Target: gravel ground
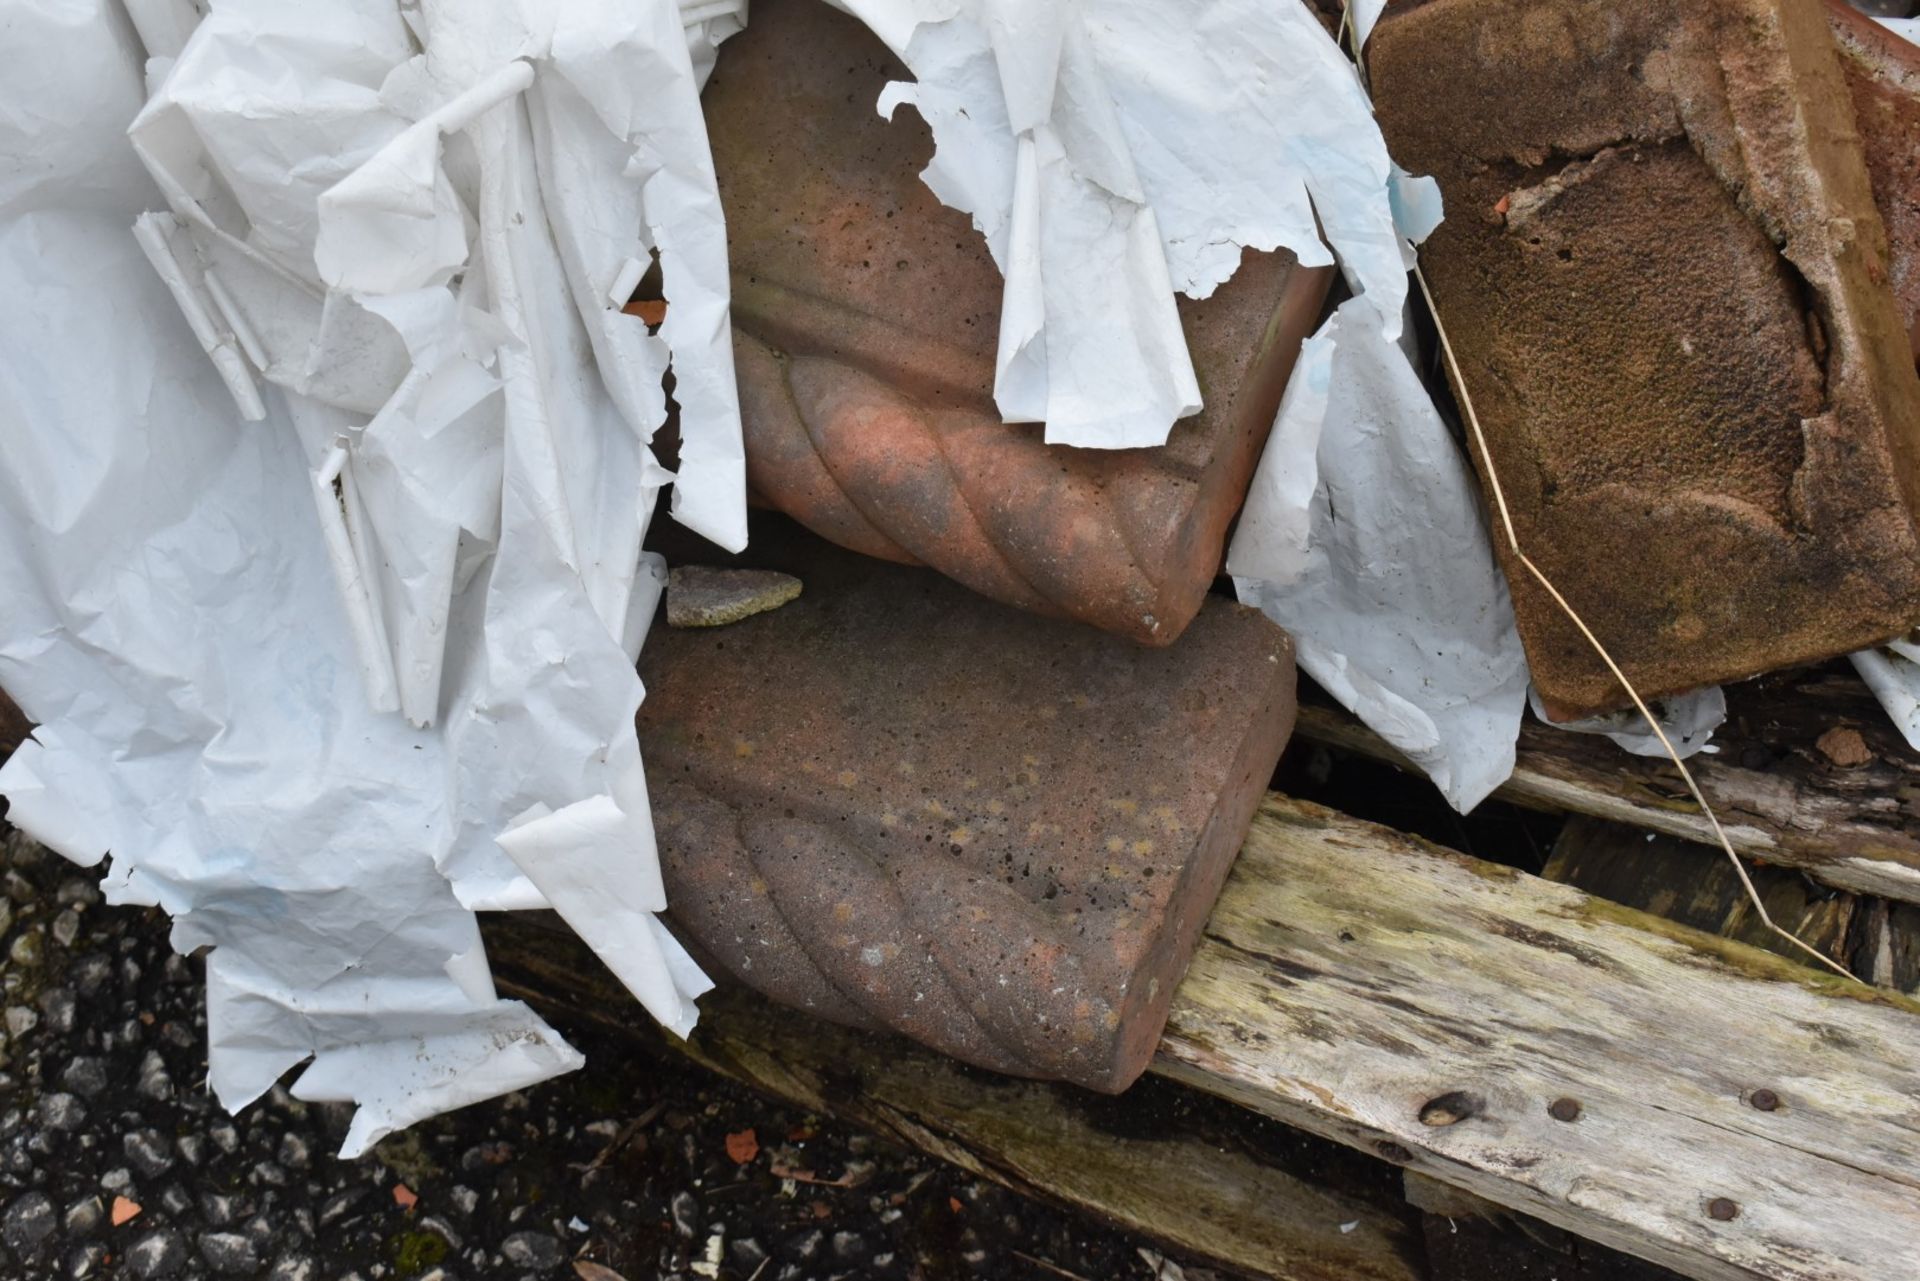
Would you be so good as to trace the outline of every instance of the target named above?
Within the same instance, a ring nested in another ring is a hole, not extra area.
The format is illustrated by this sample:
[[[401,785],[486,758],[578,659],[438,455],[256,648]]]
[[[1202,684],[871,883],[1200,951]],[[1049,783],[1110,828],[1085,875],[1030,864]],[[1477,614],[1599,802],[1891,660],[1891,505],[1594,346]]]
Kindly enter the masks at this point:
[[[275,1281],[516,1279],[786,1281],[838,1278],[1148,1278],[1156,1273],[1135,1241],[830,1122],[784,1109],[687,1066],[598,1041],[590,1028],[561,1027],[588,1056],[586,1069],[552,1083],[426,1123],[352,1163],[334,1158],[349,1117],[346,1107],[303,1104],[279,1088],[238,1117],[228,1117],[207,1090],[202,966],[169,950],[163,913],[103,906],[91,875],[0,826],[0,993],[5,1033],[0,1072],[0,1275],[9,1278],[270,1278]]]

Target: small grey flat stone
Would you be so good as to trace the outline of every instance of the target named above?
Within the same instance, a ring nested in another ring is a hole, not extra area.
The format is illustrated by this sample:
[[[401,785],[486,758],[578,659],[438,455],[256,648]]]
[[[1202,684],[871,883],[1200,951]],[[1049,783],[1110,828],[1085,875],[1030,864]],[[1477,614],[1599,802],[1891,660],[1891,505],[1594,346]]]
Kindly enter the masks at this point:
[[[670,571],[666,595],[668,625],[677,628],[722,627],[789,603],[801,596],[802,584],[798,578],[771,570],[680,566]]]

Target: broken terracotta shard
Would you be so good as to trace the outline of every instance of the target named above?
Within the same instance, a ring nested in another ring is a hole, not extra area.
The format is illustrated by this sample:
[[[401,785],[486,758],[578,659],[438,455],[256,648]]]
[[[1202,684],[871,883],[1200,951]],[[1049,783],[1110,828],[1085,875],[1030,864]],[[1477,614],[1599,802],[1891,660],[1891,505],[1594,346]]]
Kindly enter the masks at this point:
[[[1890,246],[1890,279],[1902,320],[1906,324],[1916,365],[1920,367],[1920,47],[1895,35],[1842,0],[1827,0],[1829,20],[1854,107],[1876,204],[1886,227]]]
[[[984,1068],[1119,1091],[1144,1071],[1164,1024],[1169,1002],[1293,725],[1295,672],[1289,638],[1257,612],[1211,596],[1174,650],[1156,649],[989,601],[933,573],[848,554],[795,531],[813,550],[785,558],[756,541],[755,561],[799,575],[808,586],[798,601],[717,632],[654,629],[641,658],[648,696],[638,716],[673,924],[704,961],[774,998],[846,1025],[894,1030]]]
[[[1372,85],[1389,145],[1402,166],[1438,177],[1449,214],[1421,255],[1509,501],[1519,540],[1649,696],[1860,649],[1905,631],[1920,614],[1920,549],[1914,526],[1920,387],[1890,289],[1888,252],[1824,9],[1812,0],[1719,0],[1680,6],[1637,0],[1435,0],[1391,14],[1369,44]],[[1626,698],[1577,631],[1500,543],[1536,685],[1557,716],[1618,708]]]
[[[901,563],[930,565],[982,593],[1036,612],[1080,619],[1148,644],[1167,645],[1186,627],[1220,568],[1226,532],[1243,499],[1295,357],[1323,302],[1331,269],[1301,270],[1287,254],[1250,254],[1237,275],[1206,301],[1179,303],[1207,409],[1177,425],[1163,450],[1097,451],[1045,446],[1040,426],[1001,424],[992,396],[1002,278],[967,216],[942,205],[918,176],[933,155],[930,133],[910,109],[885,122],[874,109],[883,85],[908,74],[860,23],[815,0],[761,0],[747,31],[726,44],[705,100],[734,270],[733,314],[750,483],[756,496],[845,547]]]

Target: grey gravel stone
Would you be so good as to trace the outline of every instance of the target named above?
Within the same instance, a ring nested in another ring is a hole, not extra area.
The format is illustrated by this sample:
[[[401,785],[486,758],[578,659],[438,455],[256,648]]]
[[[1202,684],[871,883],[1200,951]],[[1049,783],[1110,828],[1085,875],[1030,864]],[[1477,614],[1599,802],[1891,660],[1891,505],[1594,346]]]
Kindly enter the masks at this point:
[[[218,1228],[226,1227],[233,1223],[237,1214],[237,1201],[235,1197],[226,1194],[209,1192],[201,1194],[200,1203],[202,1214],[210,1226]]]
[[[38,1118],[42,1125],[52,1130],[63,1132],[77,1129],[86,1121],[87,1109],[74,1094],[63,1092],[54,1092],[46,1095],[39,1101]]]
[[[123,1151],[136,1170],[145,1178],[156,1178],[172,1167],[174,1158],[170,1145],[158,1131],[149,1129],[131,1131],[123,1137]]]
[[[683,1237],[691,1239],[698,1235],[701,1226],[699,1202],[691,1193],[683,1190],[675,1194],[670,1202],[670,1208],[676,1231]]]
[[[157,1051],[150,1050],[143,1056],[139,1071],[137,1090],[144,1097],[158,1101],[165,1101],[173,1096],[173,1084],[164,1060]]]
[[[363,1185],[349,1187],[329,1197],[321,1206],[318,1218],[319,1227],[325,1229],[347,1216],[368,1193],[368,1189]]]
[[[186,1261],[186,1250],[179,1235],[170,1231],[162,1230],[151,1232],[135,1241],[127,1250],[125,1260],[133,1275],[142,1279],[171,1278],[179,1273]]]
[[[57,944],[64,948],[71,948],[80,934],[81,918],[77,912],[69,909],[58,913],[52,925],[52,935]]]
[[[58,904],[69,906],[76,904],[92,905],[101,902],[101,894],[94,885],[81,878],[70,878],[62,882],[56,893],[55,899]]]
[[[0,1215],[0,1237],[15,1254],[23,1258],[33,1255],[58,1225],[58,1215],[51,1199],[43,1192],[34,1189],[14,1199]]]
[[[25,969],[38,969],[44,958],[44,930],[38,926],[33,926],[17,934],[8,951],[9,957],[15,965]]]
[[[510,1235],[502,1243],[501,1256],[517,1267],[550,1270],[559,1266],[565,1256],[558,1241],[553,1236],[539,1232],[525,1231]]]
[[[37,1003],[50,1031],[64,1035],[74,1030],[77,1004],[75,993],[69,988],[57,987],[44,990],[37,999]]]
[[[199,1236],[199,1253],[213,1271],[220,1275],[245,1275],[256,1271],[260,1265],[257,1249],[253,1240],[244,1234],[232,1232],[207,1232]]]
[[[281,1138],[277,1152],[279,1163],[283,1166],[293,1170],[304,1170],[309,1167],[311,1160],[311,1150],[305,1139],[298,1134],[290,1131]]]
[[[96,996],[112,977],[111,962],[105,957],[97,954],[87,954],[75,961],[70,973],[75,986],[83,996]]]
[[[176,1218],[183,1215],[193,1207],[193,1200],[178,1184],[170,1184],[159,1193],[158,1202],[161,1208]]]
[[[317,1262],[313,1258],[303,1255],[284,1255],[276,1259],[267,1275],[267,1281],[316,1281],[319,1275]]]
[[[18,1040],[23,1037],[39,1024],[39,1014],[28,1006],[12,1006],[5,1009],[4,1020],[9,1039]]]
[[[96,1196],[84,1198],[69,1206],[63,1217],[64,1230],[71,1236],[84,1236],[94,1231],[103,1220],[105,1211],[102,1200]]]
[[[175,1148],[180,1157],[190,1165],[197,1167],[203,1164],[205,1157],[205,1143],[201,1136],[194,1134],[185,1134],[177,1137],[175,1141]]]
[[[66,1275],[76,1281],[102,1275],[108,1249],[103,1243],[90,1242],[79,1245],[69,1252],[66,1264]]]
[[[75,1056],[61,1072],[60,1081],[68,1089],[86,1098],[95,1097],[107,1088],[109,1077],[106,1061],[98,1056]]]
[[[228,1122],[220,1121],[209,1127],[206,1135],[222,1152],[230,1155],[236,1151],[239,1145],[239,1135],[235,1127]]]
[[[100,1185],[105,1191],[116,1193],[126,1193],[132,1188],[133,1182],[132,1172],[124,1167],[115,1167],[101,1176]]]
[[[458,1251],[464,1247],[463,1237],[444,1216],[428,1215],[419,1220],[419,1230],[434,1233],[442,1237],[453,1251]]]
[[[844,1260],[852,1260],[863,1256],[867,1251],[867,1244],[864,1238],[858,1233],[843,1230],[834,1233],[831,1243],[834,1254]]]
[[[449,1200],[457,1212],[463,1215],[471,1215],[477,1206],[478,1196],[474,1190],[464,1185],[456,1185],[449,1191]]]

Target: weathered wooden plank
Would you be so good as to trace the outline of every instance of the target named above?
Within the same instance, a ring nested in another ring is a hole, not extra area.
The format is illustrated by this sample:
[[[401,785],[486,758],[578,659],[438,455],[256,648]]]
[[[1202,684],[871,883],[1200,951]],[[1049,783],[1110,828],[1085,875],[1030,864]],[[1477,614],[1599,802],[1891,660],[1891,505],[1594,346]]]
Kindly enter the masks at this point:
[[[1579,815],[1567,820],[1540,875],[1626,906],[1637,908],[1679,923],[1759,947],[1798,961],[1804,956],[1764,925],[1733,868],[1718,848]],[[1773,921],[1837,963],[1851,964],[1856,922],[1876,900],[1817,886],[1797,869],[1763,866],[1749,869],[1750,876]]]
[[[1920,902],[1920,756],[1908,748],[1857,678],[1834,668],[1777,674],[1728,689],[1729,719],[1714,738],[1719,751],[1694,757],[1689,765],[1741,854],[1802,868],[1833,887]],[[1631,756],[1601,737],[1563,733],[1529,719],[1521,731],[1516,769],[1498,797],[1531,808],[1586,814],[1694,841],[1713,843],[1711,829],[1690,798],[1671,762]],[[1295,740],[1312,741],[1404,767],[1405,759],[1343,710],[1301,703]],[[1836,765],[1816,744],[1829,729],[1857,729],[1872,759],[1851,768]]]
[[[1857,940],[1852,956],[1856,974],[1877,984],[1920,996],[1920,905],[1869,899],[1855,929]]]
[[[1251,1275],[1302,1281],[1416,1281],[1423,1275],[1411,1217],[1317,1186],[1239,1146],[1226,1146],[1188,1128],[1189,1118],[1143,1116],[1120,1101],[1073,1088],[992,1076],[896,1038],[839,1028],[734,989],[703,998],[700,1023],[691,1042],[671,1044],[703,1065],[804,1109],[837,1116],[1007,1186],[1098,1216],[1155,1240],[1179,1255],[1211,1261]],[[621,1032],[632,1029],[631,1000],[583,948],[524,919],[488,920],[488,943],[505,992],[566,1008]]]
[[[1803,968],[1775,956],[1299,802],[1273,797],[1260,815],[1179,993],[1155,1070],[1308,1130],[1370,1150],[1453,1185],[1696,1278],[1789,1281],[1881,1281],[1920,1274],[1920,1003]]]

